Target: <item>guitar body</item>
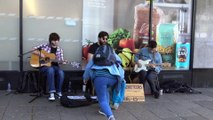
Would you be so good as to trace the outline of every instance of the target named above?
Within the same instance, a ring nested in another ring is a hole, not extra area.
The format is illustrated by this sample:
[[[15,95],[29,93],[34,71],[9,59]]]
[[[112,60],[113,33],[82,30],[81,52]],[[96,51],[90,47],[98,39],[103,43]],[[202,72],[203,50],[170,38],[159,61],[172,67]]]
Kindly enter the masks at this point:
[[[144,60],[138,60],[138,64],[139,63],[143,66],[139,67],[137,66],[139,65],[135,64],[134,69],[135,72],[140,72],[142,70],[147,71],[146,65],[148,65],[151,60],[147,59],[149,60],[142,61]]]
[[[41,54],[42,52],[45,56],[45,58],[41,58],[39,61],[39,55],[35,54],[33,54],[31,55],[30,64],[32,67],[36,68],[44,66],[51,66],[51,63],[53,59],[54,61],[56,57],[55,54],[51,53],[47,53],[46,51],[42,50],[41,49]],[[40,60],[40,64],[39,62]]]

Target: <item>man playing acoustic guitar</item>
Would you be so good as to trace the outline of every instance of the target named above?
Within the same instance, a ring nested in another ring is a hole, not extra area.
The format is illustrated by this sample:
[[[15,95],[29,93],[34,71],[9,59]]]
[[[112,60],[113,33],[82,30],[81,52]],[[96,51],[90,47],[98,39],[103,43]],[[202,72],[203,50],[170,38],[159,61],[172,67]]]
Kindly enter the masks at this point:
[[[156,41],[152,41],[154,40],[150,41],[149,42],[148,47],[145,47],[141,49],[140,50],[136,55],[135,53],[135,59],[134,59],[136,64],[134,70],[135,72],[139,72],[139,74],[140,84],[141,82],[144,86],[145,88],[145,82],[147,79],[149,86],[150,84],[151,91],[155,98],[159,99],[159,86],[158,75],[160,72],[162,68],[161,69],[162,59],[161,55],[157,50],[157,45]]]
[[[58,62],[53,62],[54,60],[59,61],[63,62],[61,63],[66,63],[63,56],[63,50],[59,47],[59,43],[60,37],[57,33],[51,33],[49,36],[49,43],[43,44],[41,44],[33,48],[34,51],[31,57],[31,63],[30,63],[32,67],[38,67],[42,73],[44,73],[47,77],[48,82],[49,86],[49,91],[50,95],[48,99],[51,101],[54,101],[55,99],[54,93],[57,92],[58,97],[60,98],[62,95],[62,87],[64,79],[64,74],[63,70],[60,69]],[[56,77],[56,82],[55,80],[55,75]],[[56,86],[55,84],[56,83]]]

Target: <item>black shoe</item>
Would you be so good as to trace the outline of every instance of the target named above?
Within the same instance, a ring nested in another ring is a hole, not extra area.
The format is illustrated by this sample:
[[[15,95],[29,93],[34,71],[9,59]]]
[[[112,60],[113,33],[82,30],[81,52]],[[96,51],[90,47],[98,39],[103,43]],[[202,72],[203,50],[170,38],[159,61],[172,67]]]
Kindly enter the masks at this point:
[[[159,92],[154,92],[154,98],[159,99],[160,95]]]

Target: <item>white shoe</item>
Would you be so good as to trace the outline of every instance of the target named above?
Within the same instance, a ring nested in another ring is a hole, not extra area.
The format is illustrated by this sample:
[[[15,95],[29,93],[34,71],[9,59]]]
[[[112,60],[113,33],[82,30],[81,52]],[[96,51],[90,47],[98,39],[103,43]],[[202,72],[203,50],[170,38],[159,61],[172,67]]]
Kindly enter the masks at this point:
[[[100,110],[99,109],[98,113],[104,116],[107,116],[105,113]]]
[[[117,110],[119,107],[119,103],[115,103],[110,107],[114,110]]]
[[[115,120],[115,118],[112,114],[108,119],[109,120]]]
[[[59,99],[62,97],[62,93],[61,92],[57,92],[57,95]]]
[[[48,99],[50,101],[54,101],[55,100],[54,93],[50,93],[50,95]]]

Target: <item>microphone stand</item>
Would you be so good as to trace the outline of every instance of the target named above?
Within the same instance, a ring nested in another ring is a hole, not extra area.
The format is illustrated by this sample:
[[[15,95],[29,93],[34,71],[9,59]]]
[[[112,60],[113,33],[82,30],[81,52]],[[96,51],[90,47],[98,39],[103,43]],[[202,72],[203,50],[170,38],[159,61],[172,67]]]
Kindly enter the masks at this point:
[[[41,88],[40,84],[41,80],[41,72],[39,68],[38,75],[38,82],[37,86],[38,90],[36,95],[29,95],[32,96],[36,96],[27,103],[30,103],[32,102],[43,95],[42,93],[43,91]],[[39,49],[35,49],[39,51],[39,67],[41,67],[41,48],[37,48]]]
[[[40,50],[42,48],[36,48],[38,49],[31,50],[22,54],[18,55],[18,57],[25,56],[25,55],[33,52],[37,50]]]

